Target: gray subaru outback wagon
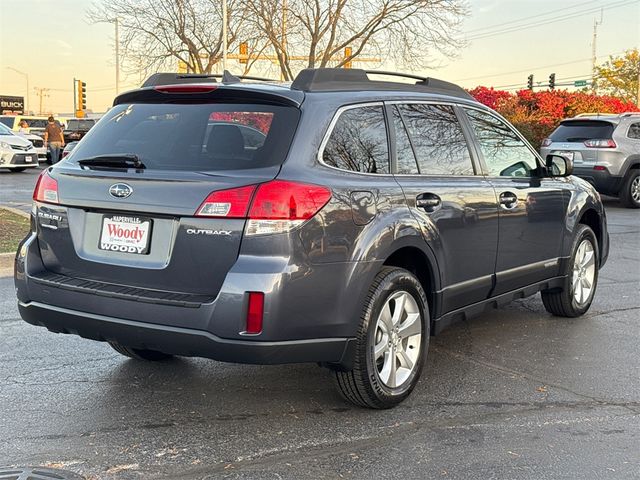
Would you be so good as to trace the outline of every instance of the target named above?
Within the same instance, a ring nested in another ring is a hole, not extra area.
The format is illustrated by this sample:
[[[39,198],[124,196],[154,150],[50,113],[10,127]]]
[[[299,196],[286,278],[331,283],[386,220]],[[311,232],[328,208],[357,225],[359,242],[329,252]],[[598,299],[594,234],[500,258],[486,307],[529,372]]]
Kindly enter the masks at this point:
[[[363,70],[307,69],[290,85],[230,76],[155,74],[139,89],[118,95],[112,108],[61,163],[42,172],[34,192],[31,232],[17,250],[15,280],[20,312],[25,322],[107,343],[120,353],[137,359],[160,360],[176,355],[207,357],[223,361],[263,364],[317,362],[333,371],[339,391],[354,404],[375,408],[391,408],[409,395],[423,372],[430,336],[455,321],[539,292],[549,313],[576,318],[587,311],[595,293],[599,268],[605,263],[609,248],[605,213],[597,192],[586,182],[570,175],[573,162],[560,155],[541,159],[519,133],[499,115],[475,101],[460,87],[439,80],[407,76],[414,84],[392,81],[401,74],[386,73],[386,82]]]

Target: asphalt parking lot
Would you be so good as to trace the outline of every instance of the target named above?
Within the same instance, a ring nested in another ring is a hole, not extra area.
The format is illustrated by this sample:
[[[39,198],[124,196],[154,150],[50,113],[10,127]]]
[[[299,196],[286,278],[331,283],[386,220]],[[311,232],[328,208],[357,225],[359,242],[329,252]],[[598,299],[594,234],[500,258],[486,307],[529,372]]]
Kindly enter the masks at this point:
[[[329,372],[314,365],[248,366],[185,358],[150,365],[123,358],[104,344],[48,332],[21,322],[16,309],[12,278],[0,278],[0,464],[53,466],[81,473],[91,479],[248,479],[387,478],[632,479],[640,476],[640,212],[624,209],[614,200],[606,200],[612,251],[601,275],[594,303],[586,317],[560,320],[547,314],[538,295],[454,326],[431,340],[428,362],[421,381],[408,401],[391,411],[370,411],[349,406],[334,391]],[[37,172],[7,174],[0,172],[0,203],[29,211],[31,193]]]

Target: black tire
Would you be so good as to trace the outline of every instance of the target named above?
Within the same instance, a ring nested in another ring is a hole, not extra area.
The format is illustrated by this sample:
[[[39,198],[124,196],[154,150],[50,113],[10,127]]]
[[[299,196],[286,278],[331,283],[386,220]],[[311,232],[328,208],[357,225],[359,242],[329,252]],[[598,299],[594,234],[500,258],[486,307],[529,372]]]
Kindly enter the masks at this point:
[[[160,361],[167,360],[173,357],[172,355],[157,351],[153,350],[141,349],[137,349],[121,345],[113,342],[109,342],[109,344],[114,350],[123,355],[137,360],[154,361]]]
[[[640,169],[634,169],[629,171],[621,189],[619,193],[619,198],[622,205],[627,208],[640,208]]]
[[[22,172],[26,170],[26,168],[24,167],[20,167],[18,168],[13,168],[9,169],[10,172],[15,173]]]
[[[429,310],[426,295],[418,279],[411,273],[404,269],[393,267],[384,267],[377,275],[366,298],[356,338],[356,350],[353,369],[349,371],[335,371],[336,386],[346,400],[359,406],[378,409],[390,408],[396,406],[408,396],[418,382],[427,354],[430,335],[430,323]],[[394,296],[403,297],[413,309],[417,308],[420,317],[413,321],[420,325],[420,333],[415,333],[403,339],[400,338],[399,325],[408,325],[408,314],[396,323],[398,327],[395,331],[394,337],[388,336],[380,330],[378,322],[382,310],[388,303],[392,314],[391,305],[397,309]],[[414,356],[413,366],[406,378],[399,386],[392,388],[383,382],[379,368],[385,366],[388,358],[394,358],[393,365],[402,367],[402,361],[395,354],[400,351]],[[374,348],[378,339],[378,345],[385,345],[389,338],[389,346],[382,359],[375,360]],[[419,337],[419,343],[417,355],[413,350]],[[391,350],[392,337],[396,342]],[[413,301],[406,297],[405,293],[409,294]]]
[[[547,311],[556,316],[567,317],[571,318],[583,315],[590,307],[596,290],[599,270],[599,248],[597,240],[594,233],[591,228],[583,224],[579,224],[572,245],[571,256],[567,264],[563,273],[565,277],[563,288],[544,291],[541,294],[543,303]],[[574,265],[578,254],[578,250],[584,241],[590,242],[593,249],[594,271],[591,289],[587,296],[582,301],[578,301],[575,297],[574,279],[577,274],[574,270]]]

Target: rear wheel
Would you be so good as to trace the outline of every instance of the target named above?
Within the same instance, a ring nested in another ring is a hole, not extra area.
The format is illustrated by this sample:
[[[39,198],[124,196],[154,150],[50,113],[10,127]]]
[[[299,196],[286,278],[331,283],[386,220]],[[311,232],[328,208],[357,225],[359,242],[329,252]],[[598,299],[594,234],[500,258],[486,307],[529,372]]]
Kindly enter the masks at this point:
[[[359,406],[381,409],[393,407],[405,399],[411,392],[417,383],[427,354],[430,324],[428,306],[425,294],[420,283],[414,275],[402,268],[384,267],[376,277],[367,295],[356,340],[356,353],[353,370],[344,372],[335,371],[337,387],[345,399]]]
[[[125,356],[135,359],[139,360],[154,361],[159,361],[166,360],[173,357],[172,355],[157,351],[153,350],[141,349],[137,349],[121,345],[113,342],[109,342],[110,346],[119,353]]]
[[[640,169],[634,169],[629,172],[621,190],[619,196],[622,205],[628,208],[640,208]]]
[[[542,299],[546,310],[556,316],[571,317],[577,317],[583,315],[589,308],[592,302],[597,285],[599,265],[599,252],[596,238],[592,230],[588,226],[580,224],[573,244],[572,255],[565,271],[565,283],[561,291],[542,292]]]

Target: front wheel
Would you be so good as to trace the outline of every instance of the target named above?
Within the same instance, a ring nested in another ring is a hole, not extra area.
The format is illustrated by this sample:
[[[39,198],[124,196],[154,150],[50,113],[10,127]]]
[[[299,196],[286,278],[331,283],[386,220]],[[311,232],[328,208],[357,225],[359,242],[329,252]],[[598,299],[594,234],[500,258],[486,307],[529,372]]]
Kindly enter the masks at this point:
[[[599,267],[599,252],[597,240],[591,228],[585,225],[579,224],[573,243],[572,254],[566,268],[564,285],[561,290],[543,291],[541,295],[543,303],[547,311],[557,316],[570,317],[577,317],[583,315],[589,308],[593,300],[597,284]]]
[[[370,289],[365,302],[356,339],[356,351],[353,370],[344,372],[335,371],[337,388],[345,399],[359,406],[381,409],[393,407],[403,401],[411,392],[417,383],[420,376],[428,348],[430,322],[428,305],[425,294],[420,283],[414,275],[404,269],[385,266],[376,277]]]

